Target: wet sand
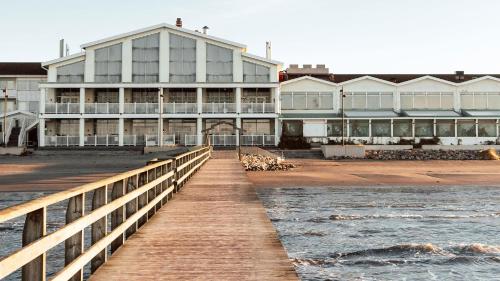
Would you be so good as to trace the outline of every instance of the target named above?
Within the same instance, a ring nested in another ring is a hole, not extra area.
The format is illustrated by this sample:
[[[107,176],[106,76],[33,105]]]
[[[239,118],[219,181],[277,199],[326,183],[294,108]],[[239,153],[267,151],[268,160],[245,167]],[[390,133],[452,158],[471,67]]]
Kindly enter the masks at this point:
[[[381,161],[361,160],[339,161],[290,159],[298,167],[290,171],[266,172],[247,172],[250,179],[257,188],[274,187],[303,187],[326,186],[373,186],[377,185],[416,186],[461,185],[490,186],[500,186],[500,161],[444,161],[440,160],[426,161]]]

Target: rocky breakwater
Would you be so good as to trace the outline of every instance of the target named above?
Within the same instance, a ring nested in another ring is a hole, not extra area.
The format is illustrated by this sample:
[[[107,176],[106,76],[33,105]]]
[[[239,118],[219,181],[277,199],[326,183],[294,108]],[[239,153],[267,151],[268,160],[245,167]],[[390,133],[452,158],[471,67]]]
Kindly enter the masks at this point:
[[[374,150],[366,152],[366,158],[376,160],[499,160],[500,158],[494,149],[490,149],[481,151],[475,150],[434,150],[413,149],[409,150]]]
[[[254,154],[245,154],[241,156],[241,161],[246,171],[284,171],[292,169],[290,168],[295,168],[295,165],[291,163],[288,163],[279,158],[275,158],[270,156],[266,156]]]

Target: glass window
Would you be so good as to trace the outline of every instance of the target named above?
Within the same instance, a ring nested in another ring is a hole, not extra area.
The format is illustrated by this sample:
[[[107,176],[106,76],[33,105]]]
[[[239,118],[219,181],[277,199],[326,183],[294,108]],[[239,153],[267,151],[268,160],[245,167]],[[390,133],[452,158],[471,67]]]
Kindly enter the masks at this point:
[[[436,120],[436,135],[439,137],[455,137],[455,121],[453,120]]]
[[[479,121],[478,119],[478,136],[481,137],[495,137],[497,136],[496,127],[496,120],[484,120],[480,119]]]
[[[333,109],[333,93],[320,93],[320,109]]]
[[[422,120],[418,119],[416,120],[415,121],[415,137],[433,137],[434,133],[433,120]]]
[[[454,95],[451,93],[446,93],[441,95],[441,108],[444,109],[450,110],[454,109]]]
[[[441,109],[441,95],[438,93],[429,93],[427,96],[427,109]]]
[[[377,110],[380,109],[380,94],[378,93],[367,93],[367,109],[373,110]]]
[[[355,109],[366,109],[366,94],[364,93],[354,93],[353,96],[352,108]]]
[[[283,135],[286,136],[302,136],[303,134],[302,121],[298,120],[285,120],[283,123]]]
[[[393,109],[393,94],[391,93],[381,93],[381,109]]]
[[[464,109],[474,109],[474,98],[473,94],[469,94],[470,93],[466,94],[461,94],[461,107]]]
[[[402,93],[400,96],[401,109],[408,110],[414,109],[413,108],[413,96],[412,94]]]
[[[169,72],[170,82],[184,83],[195,82],[196,80],[196,40],[174,34],[169,34],[170,48],[170,53]]]
[[[292,93],[282,93],[281,96],[281,109],[285,109],[285,110],[289,109],[293,109],[293,98]]]
[[[206,57],[207,63],[206,68],[207,82],[233,82],[233,50],[225,48],[210,44],[206,44]]]
[[[78,62],[58,67],[57,68],[57,82],[76,83],[80,83],[84,82],[84,61],[80,61],[82,62]]]
[[[197,97],[196,90],[194,89],[180,89],[170,88],[172,89],[168,89],[168,93],[166,96],[166,101],[170,103],[196,103],[197,101]]]
[[[496,93],[492,93],[488,95],[488,109],[499,110],[500,108],[500,94]]]
[[[342,135],[342,121],[340,120],[328,120],[327,123],[327,136],[330,137],[341,137]],[[346,135],[347,135],[347,130],[343,133]]]
[[[345,110],[348,110],[353,108],[352,104],[353,100],[353,98],[352,93],[345,93],[344,104],[343,106]],[[342,108],[342,104],[341,103],[340,108]]]
[[[95,50],[95,82],[114,83],[121,82],[122,58],[122,43],[98,49]]]
[[[457,120],[457,129],[458,137],[476,137],[476,131],[475,124],[475,120]]]
[[[412,122],[410,119],[404,120],[405,119],[401,120],[394,120],[393,123],[393,133],[394,137],[412,137],[413,133],[412,132]]]
[[[306,93],[297,92],[293,94],[293,108],[296,109],[306,109]]]
[[[307,93],[307,108],[310,109],[318,109],[320,108],[319,99],[319,93]]]
[[[376,137],[391,137],[391,121],[389,120],[372,120],[371,125],[372,132],[371,136]]]
[[[350,120],[349,127],[349,136],[352,137],[369,137],[369,121],[367,120]]]
[[[244,61],[243,64],[243,81],[252,83],[253,82],[269,82],[270,80],[270,68],[265,66],[254,63]]]
[[[475,93],[474,96],[474,108],[477,109],[486,109],[488,108],[487,103],[487,94],[481,93]]]
[[[132,40],[132,81],[142,83],[153,83],[159,81],[159,34],[155,34]]]
[[[114,135],[118,134],[118,120],[114,119],[107,120],[105,119],[97,119],[96,122],[96,135]]]
[[[415,93],[414,96],[414,104],[413,108],[416,109],[425,109],[427,108],[427,104],[426,99],[427,101],[426,94],[424,93]]]

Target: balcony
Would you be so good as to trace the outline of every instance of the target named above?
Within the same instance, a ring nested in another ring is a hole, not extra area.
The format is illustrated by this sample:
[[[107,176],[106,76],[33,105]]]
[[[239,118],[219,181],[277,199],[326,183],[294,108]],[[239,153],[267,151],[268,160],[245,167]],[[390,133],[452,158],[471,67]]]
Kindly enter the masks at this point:
[[[86,103],[85,106],[85,113],[88,114],[118,114],[119,112],[119,104],[117,103]]]
[[[162,106],[164,106],[164,111],[162,112],[169,114],[197,114],[198,112],[198,108],[196,103],[166,103]]]
[[[79,144],[79,136],[45,136],[45,146],[56,146],[54,147],[61,146],[78,146]]]
[[[249,114],[256,113],[275,113],[275,104],[273,103],[242,103],[241,106],[241,113],[246,114],[251,113]]]
[[[203,103],[203,113],[213,114],[226,113],[236,113],[236,104],[234,103]]]
[[[118,135],[94,135],[92,136],[85,136],[84,139],[84,145],[87,146],[118,146],[119,144],[119,139]]]
[[[237,135],[210,135],[210,144],[214,146],[236,146]]]
[[[129,146],[144,145],[145,143],[145,136],[143,135],[124,135],[123,138],[123,145],[125,146]]]
[[[159,104],[157,103],[125,103],[124,106],[124,113],[127,114],[159,114]]]
[[[49,103],[45,104],[45,113],[50,114],[79,114],[80,112],[80,104],[78,103]]]
[[[241,145],[244,146],[274,146],[275,144],[275,136],[273,135],[269,135],[264,134],[260,135],[242,135],[241,138]]]
[[[157,146],[159,142],[158,139],[158,135],[146,135],[145,138],[145,145],[148,146]],[[171,134],[173,135],[163,135],[163,145],[174,145],[175,143],[175,135]]]

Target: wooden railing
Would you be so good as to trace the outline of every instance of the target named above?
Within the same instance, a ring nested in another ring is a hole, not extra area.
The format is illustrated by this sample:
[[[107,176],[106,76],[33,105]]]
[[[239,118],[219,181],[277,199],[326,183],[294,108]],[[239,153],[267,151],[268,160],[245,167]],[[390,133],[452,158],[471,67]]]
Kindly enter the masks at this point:
[[[64,268],[53,275],[51,280],[83,280],[83,267],[90,262],[91,274],[108,259],[108,251],[112,254],[172,197],[186,182],[210,157],[210,147],[205,147],[162,161],[150,161],[147,166],[120,174],[95,182],[50,195],[8,208],[0,210],[0,223],[26,216],[22,237],[22,248],[21,248],[0,260],[0,280],[21,268],[22,280],[46,280],[47,252],[63,242],[65,246]],[[47,207],[68,200],[66,212],[66,224],[52,233],[47,234]],[[85,249],[84,231],[89,226],[91,230],[91,246]],[[89,192],[93,193],[91,208],[87,214],[85,200]]]

